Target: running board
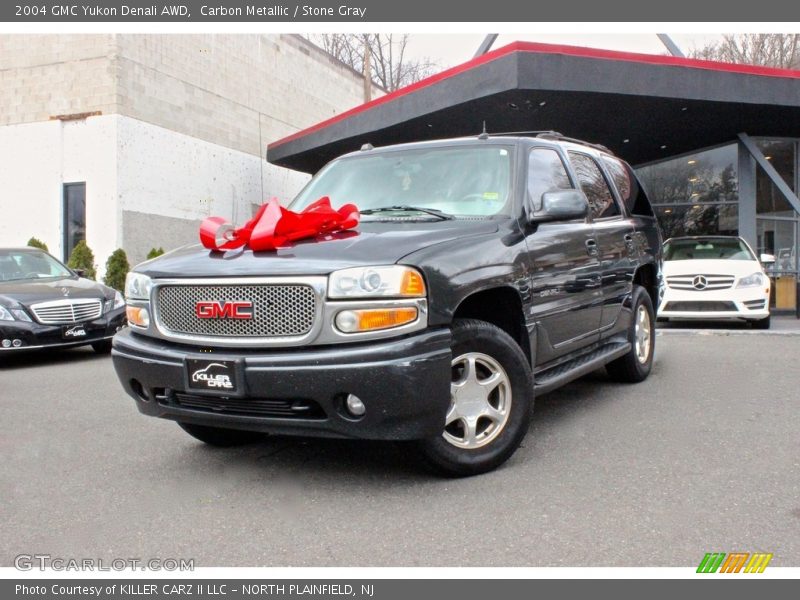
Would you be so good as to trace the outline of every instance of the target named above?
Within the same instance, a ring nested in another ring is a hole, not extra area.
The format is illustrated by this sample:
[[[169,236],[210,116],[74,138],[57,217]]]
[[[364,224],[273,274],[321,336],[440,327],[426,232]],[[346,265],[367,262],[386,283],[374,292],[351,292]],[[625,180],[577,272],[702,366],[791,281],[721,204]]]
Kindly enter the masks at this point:
[[[600,347],[595,350],[571,360],[540,372],[534,374],[534,389],[537,395],[549,392],[573,380],[583,376],[603,366],[610,361],[625,355],[631,348],[631,342],[613,342]]]

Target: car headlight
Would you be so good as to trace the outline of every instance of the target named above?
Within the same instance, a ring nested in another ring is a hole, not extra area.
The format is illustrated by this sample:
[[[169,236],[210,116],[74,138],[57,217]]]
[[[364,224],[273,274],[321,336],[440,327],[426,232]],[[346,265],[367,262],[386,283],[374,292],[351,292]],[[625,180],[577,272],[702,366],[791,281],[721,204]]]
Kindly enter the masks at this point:
[[[390,266],[362,267],[345,269],[333,272],[330,276],[328,292],[328,298],[369,298],[380,297],[409,298],[424,297],[426,293],[424,280],[420,272],[413,268],[399,265]]]
[[[129,272],[126,277],[125,288],[125,298],[129,300],[149,300],[152,287],[152,281],[149,276],[134,272]]]
[[[104,313],[107,313],[113,310],[119,309],[125,305],[125,300],[123,296],[119,291],[115,291],[114,298],[110,300],[106,300],[104,304]]]
[[[740,279],[736,286],[737,288],[754,287],[763,285],[764,281],[764,277],[761,272],[757,272]]]
[[[0,306],[0,321],[12,321],[16,319],[14,317],[9,310],[4,307]]]
[[[24,310],[18,309],[11,309],[11,313],[17,320],[25,322],[30,322],[32,321],[30,317]]]

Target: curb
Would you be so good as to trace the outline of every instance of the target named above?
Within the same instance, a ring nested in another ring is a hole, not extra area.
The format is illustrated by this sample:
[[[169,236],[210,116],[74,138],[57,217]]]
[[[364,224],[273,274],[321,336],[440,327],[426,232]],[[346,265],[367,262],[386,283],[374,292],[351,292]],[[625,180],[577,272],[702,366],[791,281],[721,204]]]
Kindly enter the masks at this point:
[[[687,335],[721,336],[800,336],[800,330],[736,330],[714,329],[660,329],[656,328],[656,336]]]

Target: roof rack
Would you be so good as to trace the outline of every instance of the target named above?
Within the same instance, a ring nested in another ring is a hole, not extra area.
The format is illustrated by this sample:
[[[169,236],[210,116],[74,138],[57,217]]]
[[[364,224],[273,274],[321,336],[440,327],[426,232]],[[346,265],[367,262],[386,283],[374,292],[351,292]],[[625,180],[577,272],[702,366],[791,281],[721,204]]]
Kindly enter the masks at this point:
[[[530,130],[528,131],[519,131],[493,132],[489,133],[490,136],[530,136],[537,137],[549,134],[556,136],[560,136],[563,135],[558,132],[550,130]]]
[[[561,133],[550,131],[552,132],[541,132],[535,137],[540,137],[546,139],[555,139],[560,141],[564,141],[586,146],[591,147],[609,154],[614,154],[607,147],[601,144],[592,143],[560,134]]]
[[[605,146],[601,144],[592,143],[565,135],[557,131],[551,130],[531,130],[529,131],[509,131],[505,132],[489,133],[489,136],[530,136],[545,139],[549,139],[569,142],[590,147],[612,155],[614,153]]]

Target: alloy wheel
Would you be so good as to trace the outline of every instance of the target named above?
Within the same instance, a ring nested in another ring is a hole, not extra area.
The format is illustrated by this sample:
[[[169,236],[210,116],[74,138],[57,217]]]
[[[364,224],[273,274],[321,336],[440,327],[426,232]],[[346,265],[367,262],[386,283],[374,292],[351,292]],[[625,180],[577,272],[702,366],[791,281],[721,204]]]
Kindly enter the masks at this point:
[[[452,359],[451,402],[447,415],[443,436],[451,444],[459,448],[470,449],[480,448],[490,443],[501,433],[509,418],[512,399],[511,385],[508,375],[501,365],[489,355],[477,352],[469,352]]]

